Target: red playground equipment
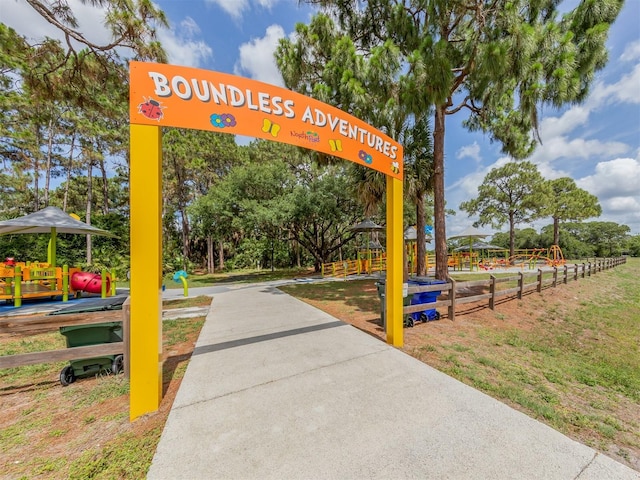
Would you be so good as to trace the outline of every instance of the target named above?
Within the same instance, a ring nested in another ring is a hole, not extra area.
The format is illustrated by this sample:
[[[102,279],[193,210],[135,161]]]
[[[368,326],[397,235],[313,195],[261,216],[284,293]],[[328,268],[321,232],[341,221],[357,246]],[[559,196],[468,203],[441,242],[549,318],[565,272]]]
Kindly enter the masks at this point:
[[[72,273],[70,284],[72,290],[98,294],[102,294],[102,276],[99,274],[88,272],[80,272]],[[105,276],[106,288],[106,292],[111,290],[110,284],[111,282],[110,276]]]

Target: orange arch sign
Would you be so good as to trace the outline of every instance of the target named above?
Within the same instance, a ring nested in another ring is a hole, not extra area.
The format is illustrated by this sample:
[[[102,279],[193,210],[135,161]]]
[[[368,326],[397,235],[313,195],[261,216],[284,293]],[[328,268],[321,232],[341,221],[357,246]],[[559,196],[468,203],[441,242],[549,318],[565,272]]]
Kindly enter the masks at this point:
[[[395,346],[402,346],[403,241],[402,208],[402,146],[386,135],[360,120],[334,107],[282,88],[227,74],[165,64],[130,62],[130,248],[131,268],[129,316],[130,320],[128,361],[130,377],[130,420],[158,409],[162,396],[162,127],[177,127],[243,135],[300,146],[349,160],[384,173],[386,177],[387,264],[386,297],[387,342]]]
[[[334,107],[286,89],[241,77],[206,70],[163,64],[130,62],[130,122],[135,124],[178,127],[242,135],[290,144],[321,152],[361,164],[395,178],[402,179],[402,145],[361,120]]]

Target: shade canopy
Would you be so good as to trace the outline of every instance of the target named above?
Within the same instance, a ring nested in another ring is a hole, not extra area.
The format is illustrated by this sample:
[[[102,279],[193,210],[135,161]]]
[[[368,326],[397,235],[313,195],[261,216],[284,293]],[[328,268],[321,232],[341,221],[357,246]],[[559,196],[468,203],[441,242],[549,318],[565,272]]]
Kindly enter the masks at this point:
[[[476,242],[471,245],[467,245],[461,246],[455,249],[455,251],[484,250],[507,250],[503,247],[494,245],[481,242]]]
[[[476,239],[484,238],[491,235],[491,234],[483,232],[480,230],[472,226],[470,226],[458,234],[450,236],[449,239],[468,238]]]
[[[57,207],[50,206],[34,213],[10,220],[0,221],[0,235],[17,234],[59,233],[80,234],[89,234],[106,236],[115,238],[117,236],[108,231],[100,229],[75,219]]]
[[[380,231],[384,230],[384,227],[377,224],[370,219],[366,219],[361,222],[349,228],[350,230],[358,232],[363,232]]]

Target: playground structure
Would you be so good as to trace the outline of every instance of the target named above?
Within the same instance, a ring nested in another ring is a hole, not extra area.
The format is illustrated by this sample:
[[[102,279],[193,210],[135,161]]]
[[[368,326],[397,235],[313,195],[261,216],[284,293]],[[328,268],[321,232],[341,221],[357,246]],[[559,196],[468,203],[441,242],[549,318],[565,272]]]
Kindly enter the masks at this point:
[[[549,267],[563,266],[566,262],[561,248],[557,245],[552,245],[549,249],[541,248],[516,250],[513,256],[508,255],[508,250],[503,250],[504,258],[492,257],[484,257],[477,261],[478,268],[484,270],[492,270],[496,268],[507,268],[518,267],[523,270],[526,267],[531,270],[536,268],[543,264]]]
[[[522,249],[515,250],[513,256],[509,256],[509,250],[493,250],[490,255],[484,251],[454,251],[448,257],[448,267],[456,271],[489,271],[497,269],[511,269],[515,268],[532,270],[537,268],[542,264],[551,267],[564,266],[566,262],[561,248],[556,244],[548,248]],[[322,264],[322,276],[337,277],[346,277],[352,275],[370,274],[386,270],[386,254],[381,250],[371,250],[367,256],[359,256],[354,260],[344,260]],[[406,242],[407,258],[407,270],[409,275],[417,275],[417,261],[414,243]],[[426,254],[425,263],[427,272],[435,268],[435,254]]]
[[[99,294],[104,298],[115,295],[115,287],[114,276],[105,270],[100,274],[82,271],[78,268],[65,266],[60,267],[52,266],[48,263],[33,262],[29,263],[9,261],[0,263],[0,299],[13,304],[16,307],[21,307],[23,299],[34,299],[61,296],[63,302],[69,301],[69,297],[79,297],[83,292],[95,294]]]

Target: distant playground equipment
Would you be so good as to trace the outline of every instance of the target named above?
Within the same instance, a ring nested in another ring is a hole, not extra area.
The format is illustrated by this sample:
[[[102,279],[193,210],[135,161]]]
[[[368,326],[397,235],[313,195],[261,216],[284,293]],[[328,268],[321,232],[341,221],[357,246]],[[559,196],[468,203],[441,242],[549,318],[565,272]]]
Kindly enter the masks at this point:
[[[451,252],[448,257],[448,267],[456,271],[490,271],[496,269],[521,268],[535,269],[542,265],[553,267],[564,266],[566,262],[561,248],[557,245],[553,245],[549,248],[522,249],[516,250],[514,256],[509,256],[509,250],[494,246],[490,249],[484,249],[482,244],[473,244],[474,251],[466,251],[460,250]],[[363,257],[359,255],[356,260],[346,260],[322,264],[322,275],[344,277],[352,275],[368,274],[375,272],[386,271],[386,260],[384,252],[373,249],[370,256]],[[416,274],[417,265],[415,243],[407,242],[406,246],[407,254],[407,266],[409,275]],[[425,263],[427,271],[435,267],[435,254],[426,254]]]
[[[182,283],[183,287],[184,295],[184,297],[188,297],[188,288],[187,279],[188,273],[182,270],[178,270],[180,271],[175,272],[173,276],[173,280],[178,283]]]
[[[557,245],[552,245],[549,249],[540,248],[516,251],[516,255],[508,256],[508,251],[505,251],[505,258],[483,258],[478,261],[478,268],[485,270],[492,270],[496,268],[508,268],[515,267],[533,269],[541,265],[545,265],[551,267],[563,266],[566,262],[561,248]]]
[[[48,263],[34,262],[17,262],[12,258],[7,258],[4,262],[0,262],[0,300],[4,300],[9,303],[13,302],[15,307],[21,307],[23,299],[29,299],[61,296],[63,302],[69,301],[69,297],[79,297],[83,292],[97,294],[104,298],[115,295],[115,289],[114,276],[105,270],[100,274],[84,272],[78,268],[65,266],[59,267],[52,266]]]

